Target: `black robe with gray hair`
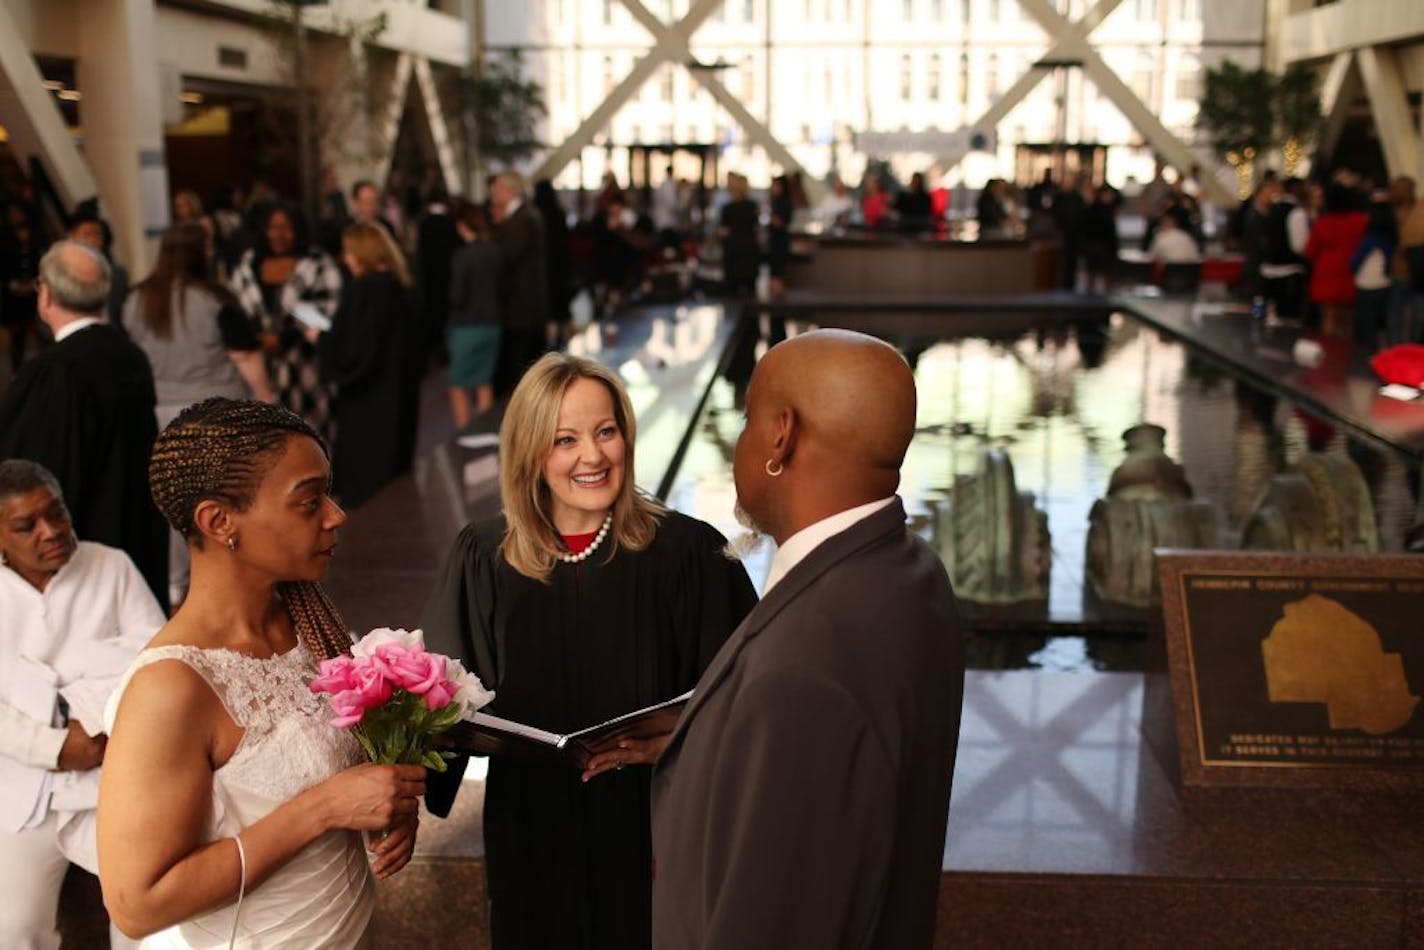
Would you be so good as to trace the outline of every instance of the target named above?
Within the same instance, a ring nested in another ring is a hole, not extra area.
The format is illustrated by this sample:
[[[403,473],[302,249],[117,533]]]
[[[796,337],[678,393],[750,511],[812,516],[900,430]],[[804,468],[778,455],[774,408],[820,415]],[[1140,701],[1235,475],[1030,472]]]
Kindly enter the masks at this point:
[[[141,350],[114,327],[104,322],[81,329],[44,350],[25,365],[0,396],[0,458],[23,458],[42,464],[57,477],[79,538],[120,548],[131,557],[161,605],[168,605],[167,528],[152,499],[148,477],[149,458],[157,432],[155,384],[149,362]]]

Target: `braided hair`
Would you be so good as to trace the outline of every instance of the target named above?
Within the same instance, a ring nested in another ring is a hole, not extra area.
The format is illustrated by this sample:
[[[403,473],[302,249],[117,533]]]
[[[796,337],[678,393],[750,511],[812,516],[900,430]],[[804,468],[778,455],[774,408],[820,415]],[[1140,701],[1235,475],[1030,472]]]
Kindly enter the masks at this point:
[[[327,455],[326,445],[308,423],[289,410],[266,403],[217,397],[204,400],[183,410],[160,434],[154,444],[149,467],[149,479],[154,502],[172,528],[199,549],[204,541],[193,519],[199,502],[211,499],[240,512],[251,506],[263,477],[292,436],[310,437]],[[319,584],[307,581],[280,582],[278,590],[298,635],[315,658],[327,658],[350,652],[351,636],[342,618]]]

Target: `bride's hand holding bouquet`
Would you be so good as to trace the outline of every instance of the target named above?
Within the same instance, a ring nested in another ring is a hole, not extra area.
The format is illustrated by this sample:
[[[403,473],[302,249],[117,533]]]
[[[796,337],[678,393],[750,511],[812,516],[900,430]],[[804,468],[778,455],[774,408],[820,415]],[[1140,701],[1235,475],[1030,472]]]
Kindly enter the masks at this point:
[[[314,693],[325,694],[335,717],[330,721],[335,728],[351,729],[374,765],[420,765],[436,771],[446,770],[445,756],[432,748],[430,740],[495,698],[459,661],[425,650],[421,632],[377,628],[352,646],[352,655],[323,660],[310,687]],[[377,877],[386,877],[405,864],[413,847],[418,816],[413,812],[397,816],[388,826],[375,822],[368,830],[388,832],[371,842],[369,848],[378,856],[372,868]]]

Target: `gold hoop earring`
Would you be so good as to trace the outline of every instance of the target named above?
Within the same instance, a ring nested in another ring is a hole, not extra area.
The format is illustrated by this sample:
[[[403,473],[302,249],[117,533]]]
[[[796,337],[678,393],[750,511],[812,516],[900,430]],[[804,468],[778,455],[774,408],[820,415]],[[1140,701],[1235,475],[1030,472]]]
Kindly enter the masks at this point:
[[[764,467],[767,475],[774,478],[780,476],[784,470],[784,466],[779,461],[772,459],[768,459]]]
[[[226,545],[230,552],[236,552],[238,545],[237,537],[234,535],[228,537],[226,541]]]

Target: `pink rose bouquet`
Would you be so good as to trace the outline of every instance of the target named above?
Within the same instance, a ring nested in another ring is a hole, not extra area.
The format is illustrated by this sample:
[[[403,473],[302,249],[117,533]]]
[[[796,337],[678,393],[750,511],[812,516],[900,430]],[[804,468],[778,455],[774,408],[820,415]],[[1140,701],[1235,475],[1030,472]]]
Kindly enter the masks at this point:
[[[429,741],[495,698],[475,675],[465,670],[460,662],[425,650],[421,632],[378,628],[353,645],[352,655],[320,661],[319,674],[309,685],[314,693],[326,695],[334,715],[332,726],[352,729],[371,760],[378,764],[421,764],[440,772],[447,768],[442,754],[432,749]]]

